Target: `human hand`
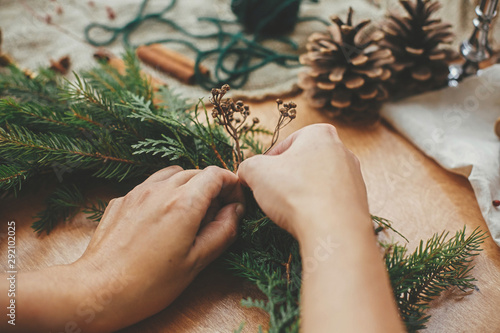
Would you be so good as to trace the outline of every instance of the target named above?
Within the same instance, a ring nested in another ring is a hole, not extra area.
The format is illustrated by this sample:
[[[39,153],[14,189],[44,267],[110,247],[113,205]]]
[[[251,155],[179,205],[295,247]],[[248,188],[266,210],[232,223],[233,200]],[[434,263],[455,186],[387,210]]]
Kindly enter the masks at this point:
[[[300,243],[302,264],[301,309],[301,330],[305,332],[325,332],[334,330],[340,332],[403,332],[404,330],[398,315],[386,269],[382,262],[368,208],[366,189],[362,177],[358,160],[341,142],[334,127],[325,123],[306,127],[294,133],[266,155],[260,155],[247,159],[239,166],[238,173],[241,182],[251,188],[258,204],[273,221],[293,235]]]
[[[334,127],[326,124],[316,124],[304,128],[294,133],[274,148],[266,155],[258,155],[244,161],[239,167],[238,175],[242,183],[250,187],[259,205],[268,216],[281,227],[288,231],[300,241],[307,234],[319,235],[332,225],[324,222],[329,221],[339,221],[338,226],[349,225],[348,221],[366,221],[370,222],[365,184],[362,177],[358,159],[342,144]]]
[[[120,285],[126,289],[112,295],[112,301],[100,311],[95,311],[93,316],[86,316],[81,318],[88,322],[91,331],[110,331],[129,325],[160,311],[167,306],[183,291],[199,272],[222,253],[237,236],[237,224],[244,211],[244,197],[237,177],[229,171],[214,167],[209,167],[203,170],[184,170],[176,165],[157,172],[125,196],[111,201],[84,255],[73,265],[78,268],[79,274],[89,274],[87,288],[91,294],[107,288],[113,291],[116,285]],[[92,295],[87,302],[92,303]]]

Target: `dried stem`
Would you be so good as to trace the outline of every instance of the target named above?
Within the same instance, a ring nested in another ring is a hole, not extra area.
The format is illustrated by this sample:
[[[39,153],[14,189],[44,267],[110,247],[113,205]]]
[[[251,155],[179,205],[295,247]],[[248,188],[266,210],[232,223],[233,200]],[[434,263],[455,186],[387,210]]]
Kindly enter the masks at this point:
[[[254,126],[259,123],[259,118],[253,118],[251,126],[247,125],[246,122],[250,114],[249,106],[244,104],[241,100],[235,102],[229,98],[224,100],[223,98],[230,89],[229,85],[225,84],[219,89],[216,88],[212,89],[210,101],[213,105],[212,116],[219,125],[223,126],[225,130],[229,135],[233,142],[233,168],[235,173],[243,159],[240,140],[242,136],[248,132],[253,130]],[[280,112],[280,117],[274,131],[271,145],[266,151],[266,153],[272,148],[279,138],[279,131],[293,120],[296,116],[296,105],[294,102],[284,103],[280,100],[277,100],[278,111]]]
[[[280,117],[274,131],[270,146],[268,148],[264,153],[265,154],[271,150],[279,139],[280,130],[287,126],[292,120],[296,118],[296,110],[297,104],[292,101],[285,103],[280,99],[276,100],[278,110],[280,114]]]

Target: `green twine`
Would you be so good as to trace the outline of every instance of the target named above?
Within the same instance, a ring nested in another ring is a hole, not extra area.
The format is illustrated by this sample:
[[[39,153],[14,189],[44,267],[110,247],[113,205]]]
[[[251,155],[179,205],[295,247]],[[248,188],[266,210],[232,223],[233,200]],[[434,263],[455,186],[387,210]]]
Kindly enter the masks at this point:
[[[149,0],[143,0],[135,17],[131,21],[120,27],[114,27],[98,23],[90,23],[84,30],[86,41],[95,46],[104,46],[112,44],[121,34],[124,46],[135,48],[140,45],[132,45],[130,41],[131,34],[135,31],[146,21],[153,21],[168,26],[186,37],[197,40],[217,39],[217,46],[208,50],[201,50],[193,43],[183,38],[170,38],[153,40],[142,44],[167,43],[173,43],[182,44],[190,48],[196,55],[195,64],[195,80],[199,85],[208,90],[228,82],[233,88],[242,88],[248,80],[251,73],[271,63],[288,68],[299,67],[298,56],[294,54],[280,53],[262,45],[260,41],[267,39],[273,39],[287,45],[293,50],[298,50],[298,45],[289,38],[281,37],[271,37],[264,35],[269,28],[269,23],[274,22],[285,7],[280,5],[277,11],[272,12],[269,16],[261,20],[254,30],[254,36],[250,38],[245,37],[243,32],[231,33],[224,30],[224,26],[237,24],[237,21],[224,21],[216,18],[204,17],[198,18],[199,22],[206,22],[216,27],[216,32],[207,34],[193,34],[177,24],[174,20],[162,16],[172,10],[176,4],[176,0],[171,0],[169,4],[159,12],[147,14],[144,13]],[[217,56],[216,64],[213,70],[213,78],[202,74],[199,69],[199,65],[208,58]],[[97,40],[90,36],[93,29],[99,29],[104,32],[110,34],[109,39]],[[315,17],[298,19],[294,21],[318,21],[328,25],[327,21]],[[284,0],[283,5],[301,2],[297,0]]]

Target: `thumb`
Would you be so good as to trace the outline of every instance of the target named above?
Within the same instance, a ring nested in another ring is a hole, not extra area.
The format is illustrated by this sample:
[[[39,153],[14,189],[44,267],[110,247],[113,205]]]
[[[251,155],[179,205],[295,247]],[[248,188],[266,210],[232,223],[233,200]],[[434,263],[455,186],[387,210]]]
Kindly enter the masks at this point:
[[[205,225],[200,231],[196,238],[192,251],[201,269],[202,269],[218,257],[236,240],[237,236],[238,222],[243,216],[245,209],[243,203],[233,203],[223,207],[218,213],[214,220]]]
[[[257,155],[246,159],[242,162],[238,168],[237,175],[240,180],[240,183],[245,186],[252,188],[255,184],[255,181],[261,177],[261,171],[267,169],[263,165],[269,157],[262,155]]]

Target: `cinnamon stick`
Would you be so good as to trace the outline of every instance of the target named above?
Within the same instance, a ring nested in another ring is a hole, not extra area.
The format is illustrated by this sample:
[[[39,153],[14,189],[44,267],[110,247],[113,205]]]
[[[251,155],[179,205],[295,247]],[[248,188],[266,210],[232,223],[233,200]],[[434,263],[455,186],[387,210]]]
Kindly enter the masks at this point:
[[[189,68],[195,68],[195,61],[192,59],[185,56],[180,53],[167,48],[166,48],[160,44],[152,44],[148,46],[152,49],[156,51],[168,58],[170,58],[180,63]],[[209,73],[209,69],[206,67],[200,64],[198,68],[201,74],[206,75]]]
[[[138,57],[145,63],[163,72],[171,75],[183,82],[187,84],[193,84],[195,77],[195,62],[179,53],[165,48],[163,46],[156,44],[146,46],[144,45],[137,48],[136,52]],[[208,69],[200,67],[200,71],[208,74]]]

